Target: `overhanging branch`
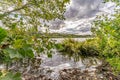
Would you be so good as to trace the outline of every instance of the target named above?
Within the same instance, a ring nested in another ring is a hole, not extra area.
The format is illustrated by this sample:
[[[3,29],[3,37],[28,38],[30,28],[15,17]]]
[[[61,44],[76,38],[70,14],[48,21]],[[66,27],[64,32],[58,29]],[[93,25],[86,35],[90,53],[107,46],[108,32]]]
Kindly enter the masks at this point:
[[[10,13],[18,11],[27,7],[29,4],[26,4],[21,7],[10,11],[3,13],[6,15],[10,14]]]

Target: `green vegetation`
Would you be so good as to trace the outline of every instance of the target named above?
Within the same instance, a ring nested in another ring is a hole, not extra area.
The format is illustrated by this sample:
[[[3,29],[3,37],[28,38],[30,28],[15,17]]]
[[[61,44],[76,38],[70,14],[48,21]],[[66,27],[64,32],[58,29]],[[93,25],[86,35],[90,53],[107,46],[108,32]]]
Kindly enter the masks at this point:
[[[21,74],[20,73],[16,73],[8,72],[3,71],[3,73],[1,73],[0,80],[21,80]]]
[[[0,20],[4,28],[0,27],[0,64],[4,64],[6,65],[6,69],[4,70],[0,70],[0,80],[21,80],[21,76],[20,73],[13,73],[15,72],[8,70],[11,66],[11,64],[16,63],[18,64],[24,62],[23,65],[25,66],[30,64],[33,65],[30,62],[34,61],[41,53],[45,53],[49,56],[47,57],[52,57],[51,50],[56,47],[57,48],[62,52],[63,52],[63,55],[67,55],[71,58],[73,56],[76,61],[80,58],[93,57],[93,56],[102,58],[109,62],[114,69],[114,71],[118,73],[120,70],[120,14],[120,10],[116,10],[116,14],[111,15],[115,17],[112,19],[108,19],[105,14],[105,16],[98,17],[95,21],[92,30],[94,34],[95,34],[94,39],[90,39],[83,42],[78,42],[70,39],[68,40],[62,41],[64,42],[60,44],[56,44],[49,39],[50,38],[63,38],[67,37],[71,38],[78,37],[92,37],[94,36],[86,35],[86,36],[67,34],[59,34],[55,33],[47,34],[49,33],[41,34],[37,32],[39,32],[38,27],[41,26],[48,27],[48,25],[44,23],[51,21],[50,20],[60,19],[64,19],[63,15],[65,11],[65,4],[69,2],[69,0],[45,0],[47,1],[41,0],[26,0],[26,2],[23,2],[23,0],[0,0]],[[115,0],[118,4],[119,6],[119,0]],[[12,7],[12,10],[7,10]]]
[[[2,42],[7,35],[6,29],[5,31],[4,29],[0,27],[0,44]]]
[[[112,57],[108,57],[107,56],[106,61],[109,62],[112,67],[115,74],[118,74],[120,71],[120,57],[118,56],[114,56],[111,58]]]
[[[70,57],[75,57],[73,58],[77,59],[78,55],[85,57],[96,56],[96,55],[103,59],[104,59],[112,65],[110,66],[112,66],[115,73],[119,73],[120,71],[120,35],[119,37],[120,33],[120,11],[119,13],[120,9],[116,10],[116,14],[112,15],[115,18],[108,18],[107,15],[99,16],[99,17],[95,19],[93,26],[92,32],[96,35],[95,36],[93,39],[82,42],[72,41],[74,40],[66,40],[61,44],[59,44],[63,46],[63,47],[61,51],[65,53],[64,54],[69,56]]]
[[[75,60],[79,60],[80,57],[84,58],[87,57],[94,57],[92,56],[98,57],[102,59],[104,59],[111,64],[112,67],[113,65],[113,69],[115,73],[118,73],[120,70],[120,35],[119,37],[120,33],[120,14],[115,14],[114,17],[116,18],[112,19],[108,19],[108,18],[104,16],[100,18],[102,18],[104,18],[104,20],[98,19],[97,18],[95,22],[94,23],[93,28],[93,32],[96,36],[92,39],[89,39],[85,41],[81,42],[75,41],[70,39],[66,40],[65,40],[60,44],[58,44],[62,46],[63,47],[59,50],[64,53],[62,54],[65,55],[66,55],[71,58],[71,57],[75,59]]]
[[[100,20],[100,19],[95,21],[94,24],[95,24],[93,28],[93,31],[96,35],[99,41],[98,40],[98,44],[101,50],[101,53],[106,60],[106,61],[110,62],[110,63],[114,68],[116,72],[119,72],[120,70],[120,65],[119,61],[120,57],[120,35],[119,37],[120,33],[120,22],[119,24],[120,20],[120,14],[119,10],[115,10],[117,11],[115,15],[113,15],[114,17],[114,19],[109,19],[106,17],[105,16],[101,17],[102,18],[104,17],[104,20]]]
[[[52,38],[87,38],[94,37],[94,35],[81,35],[71,34],[59,33],[48,33],[46,36],[46,33],[39,33],[41,34],[40,37],[42,37],[49,38],[47,37]]]
[[[40,35],[42,34],[36,33],[40,31],[37,29],[41,26],[47,27],[49,26],[45,23],[48,22],[51,20],[60,19],[64,19],[63,15],[65,11],[65,4],[69,2],[69,0],[45,0],[47,1],[41,0],[4,0],[0,0],[0,21],[4,27],[4,29],[3,30],[0,26],[0,63],[6,65],[6,70],[9,74],[9,68],[10,68],[12,64],[18,64],[22,62],[27,63],[24,65],[29,65],[32,63],[28,63],[37,57],[40,56],[41,53],[44,53],[48,55],[48,57],[50,57],[52,56],[51,51],[52,48],[54,48],[54,42],[50,41],[50,39],[48,38],[40,37]],[[10,74],[10,76],[6,74],[4,78],[0,78],[0,80],[20,80],[20,79],[15,78],[20,76],[12,76],[15,74]],[[10,79],[7,78],[9,77]],[[22,66],[21,64],[20,66]],[[1,73],[1,69],[0,71]]]
[[[61,43],[57,45],[60,45],[62,47],[58,49],[61,53],[62,51],[62,54],[69,57],[70,58],[74,58],[75,61],[78,61],[80,58],[85,59],[83,58],[94,57],[99,57],[100,54],[98,53],[100,52],[98,48],[98,44],[94,42],[94,40],[93,39],[89,39],[83,42],[76,41],[72,39],[67,39],[65,40]]]
[[[99,20],[95,21],[95,26],[93,30],[93,31],[96,35],[99,40],[99,45],[103,51],[103,54],[107,56],[120,56],[120,35],[119,37],[120,33],[120,22],[119,24],[120,20],[120,15],[118,14],[117,13],[114,17],[116,18],[112,19],[108,19],[106,16],[105,21],[103,20]]]

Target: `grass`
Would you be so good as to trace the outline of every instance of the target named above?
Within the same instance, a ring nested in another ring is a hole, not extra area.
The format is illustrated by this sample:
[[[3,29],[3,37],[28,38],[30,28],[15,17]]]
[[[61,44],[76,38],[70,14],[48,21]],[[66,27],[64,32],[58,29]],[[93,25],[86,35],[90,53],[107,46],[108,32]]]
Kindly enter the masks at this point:
[[[61,43],[58,44],[62,46],[61,50],[60,48],[59,51],[63,54],[61,55],[68,56],[70,58],[74,58],[75,61],[77,61],[81,58],[96,57],[98,57],[99,53],[99,49],[97,47],[96,43],[93,44],[92,40],[87,40],[83,42],[76,41],[72,39],[66,39]]]

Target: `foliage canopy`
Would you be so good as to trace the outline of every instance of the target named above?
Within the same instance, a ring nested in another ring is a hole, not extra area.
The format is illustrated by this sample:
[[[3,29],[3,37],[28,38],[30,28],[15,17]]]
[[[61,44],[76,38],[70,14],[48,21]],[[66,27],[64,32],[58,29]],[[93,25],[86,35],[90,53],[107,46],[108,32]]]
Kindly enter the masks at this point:
[[[54,46],[55,47],[53,43],[49,38],[44,38],[42,35],[38,34],[42,32],[39,29],[39,27],[45,26],[43,27],[48,27],[47,23],[49,23],[49,21],[57,19],[64,19],[64,17],[63,15],[65,11],[66,5],[69,1],[70,0],[0,0],[0,21],[2,28],[0,26],[0,63],[3,63],[7,65],[7,68],[9,67],[8,65],[12,63],[13,62],[25,59],[33,60],[32,59],[36,58],[36,56],[40,56],[40,53],[46,53],[49,57],[53,56],[51,54],[51,50]],[[10,77],[10,79],[13,78],[8,75],[8,76],[5,77],[6,80],[6,77]],[[14,80],[18,80],[20,79],[16,79]],[[2,80],[4,80],[3,78]],[[47,36],[47,33],[46,34]]]

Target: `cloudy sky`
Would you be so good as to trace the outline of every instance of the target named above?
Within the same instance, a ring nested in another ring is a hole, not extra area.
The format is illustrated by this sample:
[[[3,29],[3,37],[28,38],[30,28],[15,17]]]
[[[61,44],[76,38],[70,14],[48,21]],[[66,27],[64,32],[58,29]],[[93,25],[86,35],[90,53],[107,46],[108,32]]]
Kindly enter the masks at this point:
[[[67,5],[67,9],[65,13],[65,16],[66,20],[74,21],[79,20],[83,18],[88,18],[92,17],[96,15],[96,11],[97,13],[99,9],[99,6],[102,2],[102,0],[70,0],[70,4]],[[61,20],[57,20],[52,22],[53,25],[51,26],[58,26],[62,23],[63,23],[65,22]]]
[[[98,11],[100,3],[103,1],[101,0],[71,0],[70,4],[67,8],[67,10],[65,14],[66,18],[69,19],[79,19],[85,17],[89,17],[93,15],[94,13],[94,12]]]

